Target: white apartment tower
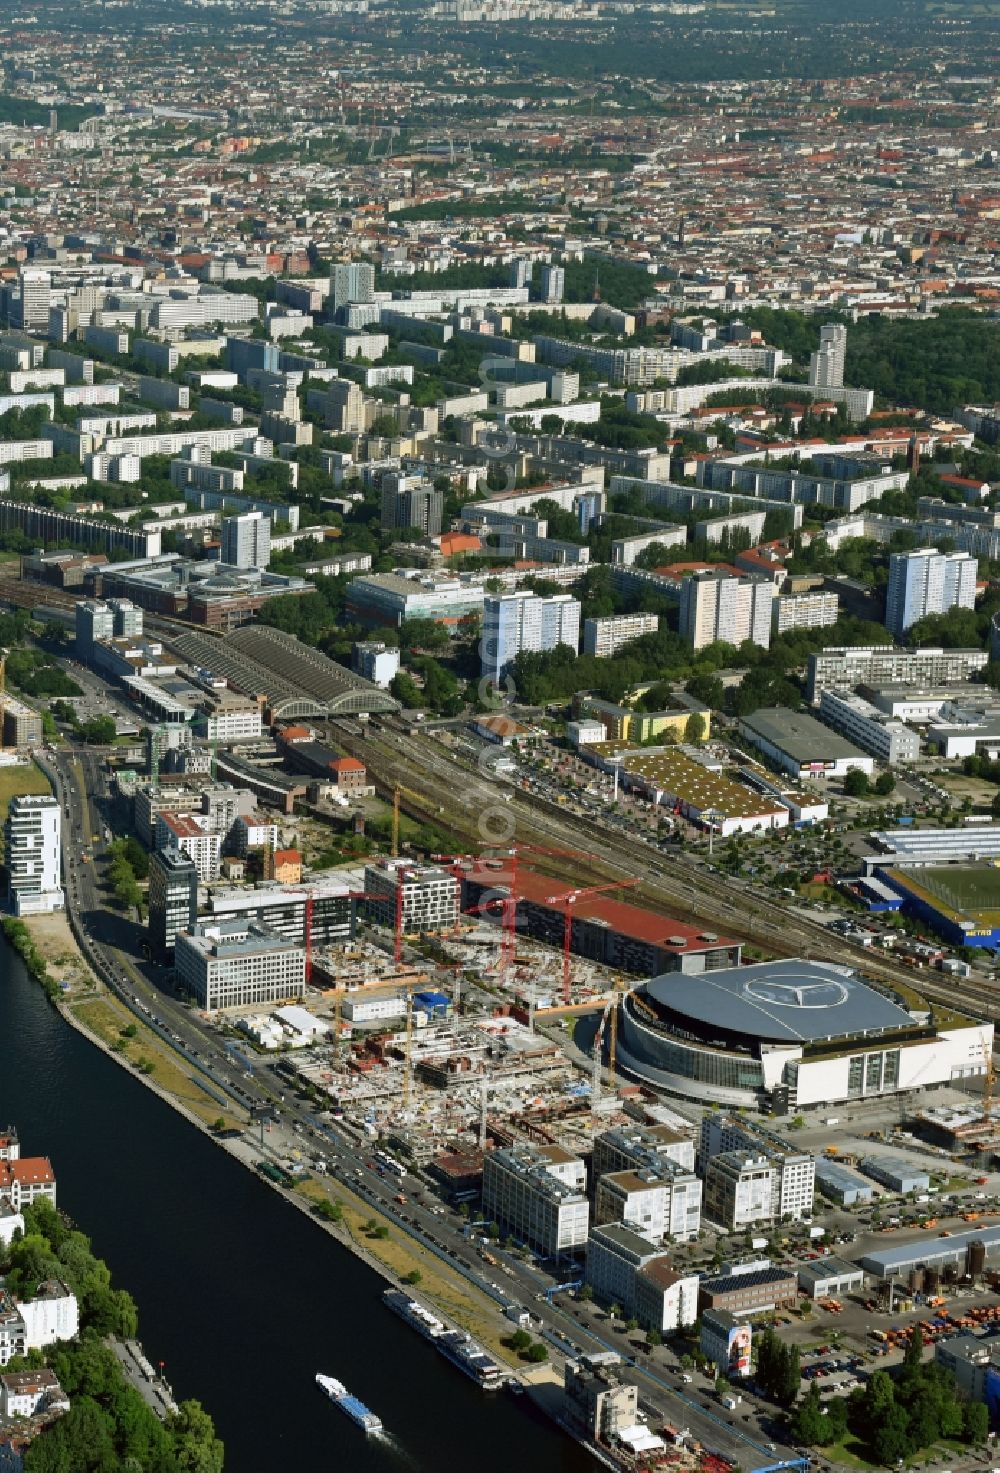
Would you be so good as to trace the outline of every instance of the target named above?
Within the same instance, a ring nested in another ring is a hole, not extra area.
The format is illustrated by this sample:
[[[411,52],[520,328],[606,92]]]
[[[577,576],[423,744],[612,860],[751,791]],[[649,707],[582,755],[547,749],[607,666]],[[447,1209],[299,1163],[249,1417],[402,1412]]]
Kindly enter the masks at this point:
[[[965,552],[943,553],[934,548],[920,548],[913,551],[891,555],[886,600],[886,626],[897,637],[902,636],[917,621],[929,614],[942,613],[953,607],[974,608],[978,566],[976,558]]]
[[[271,523],[269,518],[258,510],[223,519],[222,538],[221,560],[224,564],[242,569],[266,569],[270,559],[271,537]]]
[[[579,643],[581,604],[567,593],[545,598],[525,590],[512,593],[486,597],[484,601],[481,658],[483,676],[498,683],[521,651],[548,651],[564,643],[577,652]]]
[[[48,795],[17,796],[11,802],[5,826],[5,854],[8,873],[8,895],[12,910],[17,916],[49,912],[63,908],[65,902],[61,879],[61,810],[55,798]]]
[[[808,383],[812,386],[820,388],[842,387],[844,383],[847,337],[847,328],[841,324],[829,324],[821,327],[819,349],[810,356]]]
[[[679,631],[695,650],[718,641],[738,646],[747,640],[765,649],[770,645],[774,584],[769,578],[737,578],[723,572],[705,570],[684,579],[681,586]]]

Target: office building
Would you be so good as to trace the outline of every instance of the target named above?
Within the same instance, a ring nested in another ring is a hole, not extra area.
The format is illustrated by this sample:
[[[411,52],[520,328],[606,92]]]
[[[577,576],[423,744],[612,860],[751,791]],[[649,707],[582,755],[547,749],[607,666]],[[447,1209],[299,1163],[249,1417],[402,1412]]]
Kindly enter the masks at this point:
[[[646,634],[657,632],[659,625],[659,615],[646,613],[631,613],[622,615],[588,619],[584,622],[582,654],[608,658],[624,645]]]
[[[699,1146],[699,1164],[704,1176],[711,1161],[720,1154],[745,1152],[764,1157],[775,1168],[773,1215],[776,1220],[799,1220],[812,1215],[815,1187],[815,1158],[810,1152],[796,1150],[782,1137],[761,1121],[725,1115],[721,1112],[712,1112],[703,1118]]]
[[[595,1184],[594,1224],[623,1223],[653,1241],[669,1238],[687,1242],[697,1237],[701,1219],[702,1183],[692,1172],[667,1159],[655,1166],[604,1173]]]
[[[305,987],[305,949],[299,944],[277,936],[252,922],[228,921],[210,925],[195,925],[191,930],[178,933],[175,940],[175,970],[177,982],[191,992],[200,1008],[209,1011],[239,1007],[258,1007],[303,997]]]
[[[704,1169],[704,1201],[706,1217],[731,1232],[775,1221],[777,1216],[778,1188],[778,1172],[774,1163],[762,1153],[752,1155],[743,1150],[723,1151],[709,1160]]]
[[[49,318],[52,292],[50,272],[44,269],[33,267],[22,267],[19,274],[19,293],[14,299],[14,309],[11,315],[11,325],[28,333],[44,336],[48,334]]]
[[[253,511],[222,519],[221,563],[242,569],[266,569],[269,563],[271,546],[271,520],[259,511]]]
[[[578,1360],[566,1360],[564,1372],[564,1412],[568,1426],[591,1441],[614,1445],[622,1435],[639,1427],[638,1412],[639,1387],[634,1383],[623,1381],[618,1369],[622,1358],[615,1352],[602,1352],[595,1355],[584,1355]]]
[[[75,615],[75,645],[77,656],[82,662],[89,663],[93,656],[94,645],[99,642],[111,639],[114,634],[114,616],[109,604],[93,600],[84,600],[76,604]]]
[[[510,287],[515,288],[523,288],[530,285],[533,264],[530,260],[523,258],[515,258],[510,264]]]
[[[375,270],[372,264],[364,262],[336,263],[331,270],[330,281],[331,306],[335,312],[341,308],[353,304],[372,304],[375,299]]]
[[[526,591],[487,596],[484,600],[481,664],[483,676],[498,683],[509,670],[517,655],[523,651],[547,651],[563,644],[569,646],[575,654],[578,650],[581,603],[570,595],[562,594],[545,597]]]
[[[919,760],[920,742],[918,734],[902,722],[891,718],[862,696],[823,689],[820,701],[820,715],[832,728],[889,766]]]
[[[174,848],[191,860],[195,866],[199,880],[208,883],[220,877],[222,835],[213,831],[206,817],[191,814],[174,812],[157,813],[154,840],[156,850]]]
[[[657,1245],[625,1223],[593,1227],[588,1238],[585,1277],[599,1302],[618,1305],[624,1316],[633,1317],[645,1328],[669,1334],[697,1319],[698,1278],[696,1274],[681,1274],[674,1269],[668,1256]]]
[[[807,670],[807,693],[809,701],[816,704],[824,688],[852,689],[862,684],[878,688],[897,686],[925,689],[948,685],[961,685],[977,677],[984,669],[990,657],[986,651],[978,649],[922,648],[910,651],[887,644],[879,646],[831,647],[809,655]]]
[[[245,924],[255,923],[275,935],[300,943],[305,942],[307,905],[311,911],[310,930],[312,943],[317,946],[345,942],[354,935],[354,902],[347,886],[340,882],[318,877],[307,892],[293,885],[274,883],[259,884],[251,888],[233,888],[213,887],[209,897],[209,905],[213,921],[239,921]]]
[[[486,1217],[497,1222],[504,1231],[527,1243],[545,1258],[580,1251],[586,1246],[589,1223],[589,1203],[585,1194],[586,1172],[582,1161],[557,1146],[519,1146],[493,1151],[485,1156],[483,1180],[483,1210]]]
[[[544,265],[541,271],[541,301],[548,303],[556,304],[563,302],[565,291],[565,268],[555,265]]]
[[[843,387],[847,344],[847,328],[840,323],[821,326],[819,350],[810,355],[808,382],[810,386],[825,389]]]
[[[886,599],[886,627],[897,637],[901,637],[915,623],[929,614],[943,613],[954,607],[972,609],[975,603],[976,583],[978,566],[976,558],[965,552],[942,553],[935,548],[920,548],[912,551],[891,554]]]
[[[151,853],[149,863],[149,892],[148,896],[150,949],[155,958],[162,960],[172,958],[177,932],[194,929],[197,913],[198,870],[193,861],[177,849],[166,849]]]
[[[442,867],[400,859],[383,859],[365,867],[365,889],[369,914],[376,923],[394,929],[399,921],[403,934],[444,932],[457,925],[459,913],[460,881]]]
[[[6,750],[33,748],[41,746],[43,742],[43,728],[41,714],[8,692],[4,695],[2,715],[2,745]]]
[[[399,475],[387,472],[383,477],[381,500],[381,527],[386,530],[417,528],[426,537],[435,537],[441,534],[444,506],[444,493],[428,482],[418,478]]]
[[[680,591],[679,633],[696,650],[718,641],[738,647],[747,640],[765,649],[770,645],[774,584],[771,579],[735,576],[714,570],[702,570],[682,580]]]
[[[44,913],[62,909],[65,902],[61,876],[61,809],[55,798],[49,795],[16,796],[11,801],[4,829],[5,859],[8,875],[8,897],[11,908],[16,916]]]
[[[695,1147],[693,1137],[690,1133],[677,1130],[668,1125],[645,1126],[635,1122],[600,1133],[593,1142],[592,1169],[595,1182],[605,1173],[629,1170],[658,1169],[666,1162],[672,1162],[687,1171],[693,1171],[695,1164]]]

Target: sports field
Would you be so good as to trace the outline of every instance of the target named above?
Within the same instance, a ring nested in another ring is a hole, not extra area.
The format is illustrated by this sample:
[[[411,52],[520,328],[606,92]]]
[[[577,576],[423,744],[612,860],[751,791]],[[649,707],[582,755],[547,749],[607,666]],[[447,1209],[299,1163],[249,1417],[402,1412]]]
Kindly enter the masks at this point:
[[[905,872],[906,886],[917,896],[923,895],[945,913],[950,912],[955,919],[964,918],[981,921],[983,926],[1000,927],[1000,869],[990,864],[930,867]]]

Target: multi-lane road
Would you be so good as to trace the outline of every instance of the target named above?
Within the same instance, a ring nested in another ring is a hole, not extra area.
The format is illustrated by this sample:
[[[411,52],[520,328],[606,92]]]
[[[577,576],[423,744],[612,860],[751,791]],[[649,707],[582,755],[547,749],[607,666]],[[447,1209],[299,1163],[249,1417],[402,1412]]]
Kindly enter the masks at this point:
[[[634,1359],[630,1372],[650,1413],[691,1429],[695,1438],[751,1467],[775,1458],[767,1439],[778,1434],[761,1432],[756,1415],[745,1403],[735,1414],[724,1411],[708,1382],[687,1386],[668,1351],[636,1352],[597,1312],[566,1295],[543,1299],[554,1279],[544,1268],[489,1242],[495,1266],[485,1264],[483,1243],[462,1218],[432,1197],[427,1180],[414,1175],[399,1179],[379,1167],[368,1144],[344,1125],[320,1116],[288,1090],[273,1063],[266,1063],[249,1077],[227,1052],[221,1035],[205,1025],[169,990],[169,973],[140,958],[140,928],[104,906],[101,890],[107,859],[104,832],[116,828],[113,802],[107,788],[103,753],[86,750],[43,755],[63,811],[64,856],[68,918],[87,961],[118,998],[176,1052],[180,1062],[211,1096],[249,1124],[251,1111],[271,1114],[271,1123],[260,1139],[248,1128],[242,1144],[256,1157],[277,1161],[303,1155],[313,1164],[321,1161],[327,1175],[395,1224],[503,1309],[515,1305],[528,1310],[539,1323],[556,1363],[580,1350],[618,1350]],[[555,1281],[577,1276],[570,1267],[563,1267]]]

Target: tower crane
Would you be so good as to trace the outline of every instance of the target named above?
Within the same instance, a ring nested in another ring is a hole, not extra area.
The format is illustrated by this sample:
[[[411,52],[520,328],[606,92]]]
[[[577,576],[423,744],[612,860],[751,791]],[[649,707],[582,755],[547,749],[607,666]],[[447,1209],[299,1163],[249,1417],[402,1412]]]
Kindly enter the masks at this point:
[[[572,931],[573,908],[580,900],[619,889],[629,889],[638,886],[641,882],[641,877],[623,879],[594,886],[579,888],[569,892],[546,897],[545,904],[563,907],[564,920],[563,937],[563,977],[562,984],[564,1005],[569,1005],[571,999],[570,988],[570,955]]]

